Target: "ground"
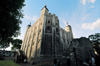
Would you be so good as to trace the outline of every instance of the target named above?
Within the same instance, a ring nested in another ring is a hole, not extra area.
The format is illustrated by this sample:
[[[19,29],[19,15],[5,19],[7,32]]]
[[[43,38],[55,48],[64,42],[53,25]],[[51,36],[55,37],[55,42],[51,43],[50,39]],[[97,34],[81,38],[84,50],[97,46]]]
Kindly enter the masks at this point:
[[[15,58],[11,57],[5,57],[5,60],[0,60],[0,66],[53,66],[53,62],[54,58],[50,58],[37,63],[33,65],[32,65],[25,63],[16,63],[12,60]],[[56,58],[59,59],[61,62],[61,66],[65,66],[66,58]]]

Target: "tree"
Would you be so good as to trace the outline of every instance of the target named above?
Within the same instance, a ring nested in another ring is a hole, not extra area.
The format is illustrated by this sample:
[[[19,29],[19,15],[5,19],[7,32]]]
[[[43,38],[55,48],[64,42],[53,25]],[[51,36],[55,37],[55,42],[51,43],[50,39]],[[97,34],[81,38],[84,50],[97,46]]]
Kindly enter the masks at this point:
[[[4,51],[8,46],[9,48],[11,41],[14,39],[11,38],[9,39],[5,39],[7,40],[2,41],[2,43],[0,43],[0,49],[1,47]]]
[[[88,36],[90,37],[88,37],[92,43],[93,47],[97,52],[100,56],[100,33],[96,33],[94,34]]]
[[[7,43],[4,43],[0,44],[0,49],[1,47],[4,51],[8,46],[9,48],[9,43],[5,42]]]
[[[5,40],[8,40],[13,37],[17,37],[20,33],[20,24],[22,23],[21,18],[23,18],[22,10],[21,10],[24,5],[25,7],[24,0],[1,0],[0,3],[0,44],[6,43],[5,42]]]
[[[14,41],[13,39],[11,43],[12,45],[12,49],[11,47],[12,51],[14,48],[19,49],[21,48],[22,40],[20,39],[14,39]]]

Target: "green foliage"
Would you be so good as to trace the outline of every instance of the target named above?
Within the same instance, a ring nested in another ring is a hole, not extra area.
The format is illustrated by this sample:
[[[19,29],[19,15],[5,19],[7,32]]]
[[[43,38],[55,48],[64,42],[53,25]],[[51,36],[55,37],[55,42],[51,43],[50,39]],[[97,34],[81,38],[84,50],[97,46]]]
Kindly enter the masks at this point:
[[[12,45],[12,49],[11,47],[12,51],[14,48],[19,49],[21,48],[22,40],[20,39],[14,39],[14,41],[13,39],[11,43]]]
[[[9,39],[3,40],[0,44],[0,48],[4,49],[4,50],[8,47],[10,46],[10,42],[14,39],[11,38]]]
[[[96,33],[96,34],[89,35],[89,37],[88,37],[92,43],[93,47],[97,52],[100,56],[100,33]]]
[[[20,33],[20,24],[22,23],[21,18],[23,18],[22,9],[21,11],[22,7],[26,4],[24,4],[24,0],[1,0],[0,3],[0,44],[1,44],[12,37],[17,37]]]

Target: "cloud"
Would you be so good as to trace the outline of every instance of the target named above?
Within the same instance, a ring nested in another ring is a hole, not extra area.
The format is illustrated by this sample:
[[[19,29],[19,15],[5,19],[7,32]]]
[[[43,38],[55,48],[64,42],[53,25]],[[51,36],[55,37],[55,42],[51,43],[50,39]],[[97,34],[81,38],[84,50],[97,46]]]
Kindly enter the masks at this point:
[[[90,2],[94,4],[96,0],[89,0]]]
[[[65,21],[64,19],[60,17],[61,21],[66,25],[67,25],[66,19]]]
[[[86,23],[82,24],[82,28],[88,30],[94,30],[100,28],[100,18],[98,19],[96,19],[98,20],[92,23]]]
[[[86,1],[88,1],[88,4],[90,2],[94,4],[96,0],[82,0],[79,2],[82,3],[84,6],[86,3]]]
[[[81,0],[80,2],[85,5],[86,4],[86,0]]]
[[[24,17],[29,20],[31,21],[35,21],[40,17],[36,16],[30,17],[31,16],[25,15]]]
[[[86,20],[88,17],[89,15],[90,17],[91,13],[88,14],[87,14],[81,19]]]
[[[90,6],[90,8],[94,8],[94,6]]]

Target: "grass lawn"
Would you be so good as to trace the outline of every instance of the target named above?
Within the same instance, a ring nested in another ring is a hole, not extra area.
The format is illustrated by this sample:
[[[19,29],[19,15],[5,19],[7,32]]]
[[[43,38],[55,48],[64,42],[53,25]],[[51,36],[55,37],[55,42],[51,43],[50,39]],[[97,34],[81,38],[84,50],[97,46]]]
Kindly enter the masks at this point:
[[[0,60],[0,66],[22,66],[18,64],[17,64],[13,61],[5,60]]]

